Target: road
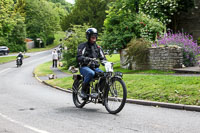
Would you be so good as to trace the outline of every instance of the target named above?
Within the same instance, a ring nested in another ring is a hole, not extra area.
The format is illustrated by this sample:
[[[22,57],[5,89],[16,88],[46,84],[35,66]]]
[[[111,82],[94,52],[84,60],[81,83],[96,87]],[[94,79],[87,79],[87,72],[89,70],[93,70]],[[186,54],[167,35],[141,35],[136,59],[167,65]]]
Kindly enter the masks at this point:
[[[16,67],[15,62],[12,62],[0,65],[0,133],[91,133],[95,132],[100,133],[173,133],[200,133],[200,112],[196,112],[163,108],[154,107],[131,104],[126,104],[123,110],[118,115],[110,115],[103,106],[99,104],[88,104],[82,109],[76,108],[73,103],[71,94],[63,92],[47,86],[41,83],[34,78],[32,73],[34,68],[41,63],[51,60],[51,51],[30,54],[30,57],[24,60],[23,66],[19,68]]]

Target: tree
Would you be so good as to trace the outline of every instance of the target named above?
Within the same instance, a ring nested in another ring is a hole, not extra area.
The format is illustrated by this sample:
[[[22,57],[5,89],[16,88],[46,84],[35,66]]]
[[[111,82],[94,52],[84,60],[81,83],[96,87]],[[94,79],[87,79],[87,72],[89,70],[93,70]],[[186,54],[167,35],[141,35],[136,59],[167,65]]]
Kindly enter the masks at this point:
[[[16,23],[13,18],[13,17],[15,14],[13,10],[14,10],[13,4],[14,4],[13,0],[1,0],[0,3],[0,13],[1,11],[0,16],[0,37],[3,38],[1,37],[6,37],[7,39],[8,35],[10,35],[14,27],[14,26]]]
[[[19,14],[23,17],[25,17],[25,9],[24,11],[25,5],[25,0],[15,0],[15,4],[14,9],[15,13],[21,13]]]
[[[71,29],[72,34],[71,35],[65,42],[66,43],[64,43],[67,48],[67,51],[64,52],[63,57],[65,62],[64,64],[67,69],[70,67],[68,66],[77,66],[76,55],[77,57],[77,49],[79,44],[87,41],[85,34],[86,29],[90,27],[87,25],[82,26],[80,25],[73,25],[73,27]]]
[[[1,11],[0,18],[0,45],[5,45],[9,47],[10,49],[10,51],[22,51],[26,50],[24,40],[26,36],[25,26],[24,22],[25,20],[23,16],[21,16],[21,13],[17,5],[23,4],[19,2],[23,0],[18,0],[14,2],[13,0],[1,0],[0,3],[0,13]]]
[[[100,31],[102,30],[104,20],[106,17],[105,9],[106,11],[107,7],[107,4],[112,0],[76,0],[76,1],[71,13],[65,18],[65,26],[67,30],[70,26],[71,25],[75,24],[76,25],[84,25],[82,24],[86,23],[96,28]]]
[[[104,49],[109,49],[110,51],[111,52],[115,50],[120,50],[125,48],[132,38],[145,38],[152,41],[155,40],[157,35],[162,33],[162,30],[163,32],[165,27],[164,27],[162,23],[158,22],[158,20],[157,19],[149,18],[148,16],[141,12],[142,13],[137,13],[137,5],[136,5],[134,0],[117,0],[111,4],[108,11],[107,9],[108,16],[107,14],[104,24],[105,27],[102,39],[103,43]]]
[[[60,24],[63,31],[66,30],[65,25],[66,27],[65,23],[65,19],[67,15],[71,12],[72,4],[69,3],[64,0],[46,0],[53,3],[55,3],[53,7],[54,7],[60,18]]]
[[[177,30],[176,28],[177,26],[176,21],[178,14],[180,14],[182,12],[187,12],[190,8],[194,7],[194,0],[167,0],[161,1],[163,0],[144,0],[140,2],[140,6],[141,10],[142,11],[146,14],[147,14],[152,17],[159,19],[159,21],[160,21],[165,24],[169,27],[175,31]]]
[[[16,25],[14,26],[14,30],[13,28],[11,35],[9,35],[8,40],[9,38],[9,42],[13,42],[14,44],[23,45],[24,43],[24,41],[26,37],[26,26],[24,22],[25,22],[25,18],[20,15],[20,13],[18,13],[15,15]]]
[[[43,42],[43,46],[41,47],[45,47],[48,37],[54,35],[55,32],[59,30],[60,30],[60,21],[59,16],[55,9],[53,8],[54,4],[46,1],[44,0],[33,0],[35,1],[30,0],[26,0],[26,5],[25,9],[26,13],[26,25],[27,35],[35,40],[37,39],[35,38],[41,38]]]

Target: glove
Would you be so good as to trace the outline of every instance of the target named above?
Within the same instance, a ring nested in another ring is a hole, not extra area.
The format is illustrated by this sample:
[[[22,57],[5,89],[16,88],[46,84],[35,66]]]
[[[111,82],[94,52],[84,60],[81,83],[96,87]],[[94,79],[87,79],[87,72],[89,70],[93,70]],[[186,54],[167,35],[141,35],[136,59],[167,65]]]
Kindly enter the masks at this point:
[[[108,61],[106,60],[101,60],[101,64],[104,66],[106,65],[104,64]]]

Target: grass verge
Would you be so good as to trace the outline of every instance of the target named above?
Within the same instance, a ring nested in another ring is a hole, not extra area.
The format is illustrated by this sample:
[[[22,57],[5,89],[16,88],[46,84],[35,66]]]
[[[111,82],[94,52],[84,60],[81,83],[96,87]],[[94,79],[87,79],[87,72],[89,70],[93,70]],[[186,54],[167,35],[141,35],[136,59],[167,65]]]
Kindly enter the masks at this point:
[[[191,105],[200,105],[200,97],[199,99],[200,91],[200,84],[199,77],[182,76],[166,75],[153,75],[133,74],[125,74],[123,78],[124,81],[127,87],[127,98],[144,100],[148,100],[162,102],[173,103]],[[45,81],[48,83],[54,86],[58,86],[62,88],[67,89],[71,88],[71,87],[73,83],[72,77],[64,77],[66,78],[62,78],[51,80]]]
[[[148,100],[161,102],[174,103],[192,105],[200,105],[200,97],[199,99],[200,91],[200,84],[199,77],[185,76],[164,75],[153,75],[133,74],[124,74],[124,75],[123,79],[127,87],[127,98],[136,99]],[[67,89],[71,88],[71,87],[73,83],[72,77],[67,77],[63,78],[45,81],[48,83],[52,85],[61,87],[62,88]]]
[[[57,86],[63,88],[67,90],[67,89],[71,89],[72,87],[73,81],[72,77],[63,77],[65,78],[61,78],[50,80],[48,80],[44,81],[54,86]]]
[[[0,64],[7,63],[8,62],[15,61],[16,60],[16,56],[9,56],[5,57],[0,57]],[[30,57],[28,56],[24,56],[24,58]]]
[[[53,71],[50,69],[52,65],[52,61],[48,61],[50,62],[47,62],[43,64],[41,64],[35,68],[34,73],[38,76],[46,76],[50,74],[53,74]]]
[[[123,79],[127,87],[127,98],[144,100],[148,100],[161,102],[174,103],[190,105],[199,105],[200,107],[200,82],[199,77],[191,76],[183,76],[169,75],[169,73],[174,73],[172,72],[167,72],[150,70],[144,71],[136,71],[119,68],[119,55],[116,54],[111,57],[106,56],[109,61],[115,62],[115,68],[114,66],[115,71],[121,71],[126,74],[124,74]],[[71,88],[73,83],[72,77],[66,77],[64,78],[60,78],[52,80],[47,80],[46,82],[54,86],[58,86],[65,89]]]

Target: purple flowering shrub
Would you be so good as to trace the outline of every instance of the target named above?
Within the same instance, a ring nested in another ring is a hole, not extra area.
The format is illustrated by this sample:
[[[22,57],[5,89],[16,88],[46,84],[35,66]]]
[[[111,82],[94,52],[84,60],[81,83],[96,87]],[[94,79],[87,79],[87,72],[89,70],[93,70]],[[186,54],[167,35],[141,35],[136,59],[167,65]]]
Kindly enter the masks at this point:
[[[161,45],[167,46],[172,45],[176,45],[183,48],[183,64],[186,66],[194,66],[196,64],[197,60],[196,56],[200,54],[200,48],[197,43],[198,42],[194,41],[192,36],[187,34],[181,33],[176,33],[174,34],[170,32],[166,34],[162,37],[163,38],[158,39],[157,43],[153,44],[152,47],[157,47]]]

